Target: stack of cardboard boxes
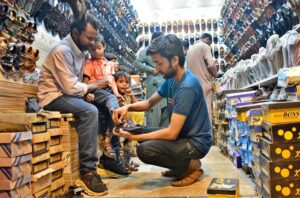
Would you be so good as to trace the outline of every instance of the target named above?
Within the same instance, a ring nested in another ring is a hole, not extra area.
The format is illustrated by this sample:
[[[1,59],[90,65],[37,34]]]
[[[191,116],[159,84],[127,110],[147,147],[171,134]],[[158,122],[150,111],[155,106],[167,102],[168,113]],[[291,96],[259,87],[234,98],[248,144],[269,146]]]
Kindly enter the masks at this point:
[[[62,144],[64,152],[63,153],[63,159],[65,163],[65,167],[63,173],[65,182],[65,186],[67,190],[70,185],[75,185],[75,181],[79,178],[79,164],[78,137],[76,129],[74,126],[75,124],[75,120],[72,114],[62,114],[61,117],[61,122],[60,124],[63,136],[62,137]]]
[[[31,163],[32,143],[31,145],[32,136],[30,130],[25,132],[0,132],[0,197],[3,198],[19,197],[21,194],[23,198],[27,197],[31,197],[31,188],[30,184],[31,180]]]
[[[274,103],[262,105],[263,113],[263,120],[262,124],[264,131],[260,142],[261,146],[260,164],[261,168],[261,177],[263,185],[262,193],[263,197],[300,197],[300,101],[296,102]]]

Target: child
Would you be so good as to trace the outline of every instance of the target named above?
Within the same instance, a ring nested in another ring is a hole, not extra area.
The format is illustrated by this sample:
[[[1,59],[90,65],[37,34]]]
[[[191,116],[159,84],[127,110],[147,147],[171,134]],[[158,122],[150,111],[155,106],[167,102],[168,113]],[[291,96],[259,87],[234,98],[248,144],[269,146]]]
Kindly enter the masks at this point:
[[[106,88],[110,88],[114,94],[116,96],[122,100],[122,96],[118,92],[115,81],[113,76],[114,72],[114,63],[108,61],[104,56],[105,46],[105,42],[103,36],[99,33],[95,41],[95,45],[90,51],[91,59],[87,60],[84,67],[84,77],[83,79],[84,83],[89,83],[97,81],[101,81],[103,84],[102,92],[106,94],[111,94],[104,91]],[[115,159],[116,155],[111,145],[112,134],[112,130],[114,125],[110,117],[108,125],[107,130],[100,141],[101,146],[104,147],[104,151],[107,156]],[[94,97],[93,94],[88,94],[86,97],[88,101],[92,102]],[[102,141],[104,137],[104,142]]]
[[[132,90],[130,87],[130,83],[131,79],[129,74],[127,72],[123,71],[118,71],[115,75],[115,79],[118,91],[125,98],[125,102],[124,100],[119,100],[119,105],[122,106],[136,102],[136,99]],[[136,171],[137,170],[136,166],[132,163],[130,164],[131,147],[131,143],[128,139],[124,139],[120,138],[120,159],[125,165],[128,169],[132,171]],[[133,117],[143,117],[139,120],[144,120],[144,112],[128,112],[124,120],[128,120],[133,121]],[[141,125],[144,123],[135,123]]]

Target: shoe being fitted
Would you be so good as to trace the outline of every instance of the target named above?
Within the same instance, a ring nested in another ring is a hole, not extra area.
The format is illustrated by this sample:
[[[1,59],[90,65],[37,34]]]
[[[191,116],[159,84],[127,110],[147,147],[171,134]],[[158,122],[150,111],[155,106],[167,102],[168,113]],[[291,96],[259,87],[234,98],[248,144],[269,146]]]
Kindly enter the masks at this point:
[[[113,178],[122,178],[126,177],[130,175],[130,172],[118,161],[114,159],[108,157],[104,155],[102,155],[99,161],[98,170],[97,168],[97,173],[104,177]]]
[[[107,190],[106,184],[103,183],[100,176],[95,172],[90,172],[88,173],[87,173],[75,182],[75,184],[77,187],[81,187],[83,188],[85,193],[91,196],[100,196],[105,195],[109,192]]]

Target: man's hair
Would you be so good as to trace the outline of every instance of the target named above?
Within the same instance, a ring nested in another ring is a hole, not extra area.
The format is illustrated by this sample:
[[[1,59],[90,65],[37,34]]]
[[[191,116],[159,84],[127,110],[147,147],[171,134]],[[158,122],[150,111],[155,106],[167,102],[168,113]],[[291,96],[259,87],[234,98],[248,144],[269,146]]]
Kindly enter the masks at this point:
[[[156,38],[164,34],[162,33],[164,32],[154,32],[151,37],[151,42]]]
[[[208,33],[204,33],[201,35],[201,39],[204,39],[209,38],[210,41],[212,41],[212,35]]]
[[[71,25],[71,30],[76,29],[81,33],[81,32],[85,31],[85,29],[88,23],[89,23],[97,30],[99,30],[100,25],[98,21],[95,16],[90,13],[85,13],[87,14],[84,14],[82,18],[73,22]]]
[[[187,49],[189,48],[189,41],[187,40],[183,40],[182,43],[184,48]]]
[[[125,71],[120,71],[116,72],[116,74],[114,76],[116,82],[119,78],[124,77],[129,83],[129,85],[131,81],[131,77],[130,74]]]
[[[100,33],[98,33],[96,39],[95,38],[95,43],[97,43],[101,42],[104,47],[105,47],[105,41],[103,35]]]
[[[179,64],[182,68],[184,67],[185,57],[184,55],[182,41],[176,37],[177,36],[173,34],[169,34],[167,35],[163,35],[155,39],[148,48],[147,51],[147,55],[159,54],[160,55],[166,58],[170,61],[176,56],[178,56],[179,60]]]
[[[109,53],[105,53],[105,57],[108,61],[115,60],[113,59],[117,60],[118,58],[115,54]]]

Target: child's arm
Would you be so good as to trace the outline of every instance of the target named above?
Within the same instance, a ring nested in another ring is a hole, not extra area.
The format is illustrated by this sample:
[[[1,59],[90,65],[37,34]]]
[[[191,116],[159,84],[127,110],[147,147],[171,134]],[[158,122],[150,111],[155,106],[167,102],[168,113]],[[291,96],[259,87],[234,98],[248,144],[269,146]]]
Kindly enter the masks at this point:
[[[131,100],[131,103],[133,103],[137,102],[136,98],[134,94],[134,93],[131,88],[130,88],[126,90],[126,95],[130,96]]]
[[[118,92],[117,86],[115,81],[114,78],[110,78],[110,80],[109,84],[112,90],[114,95],[118,98],[119,98],[124,101],[125,101],[124,97]]]

